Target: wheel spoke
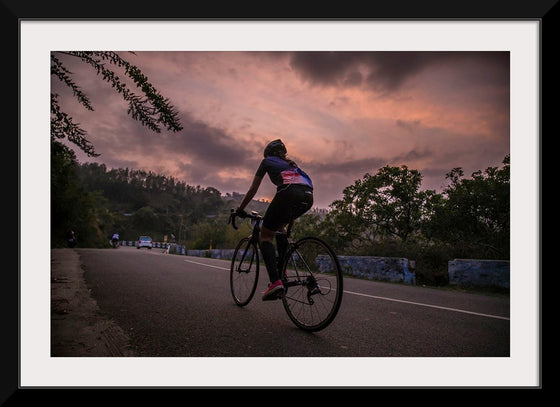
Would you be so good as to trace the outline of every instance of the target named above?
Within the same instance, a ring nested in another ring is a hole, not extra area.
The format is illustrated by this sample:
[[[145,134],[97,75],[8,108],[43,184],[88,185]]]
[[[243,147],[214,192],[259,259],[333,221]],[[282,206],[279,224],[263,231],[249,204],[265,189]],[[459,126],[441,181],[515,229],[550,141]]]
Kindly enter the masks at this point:
[[[316,331],[324,328],[331,323],[338,311],[342,298],[342,273],[336,255],[322,240],[315,238],[303,238],[291,250],[286,270],[287,280],[287,292],[283,300],[285,308],[289,316],[296,325],[305,330]]]

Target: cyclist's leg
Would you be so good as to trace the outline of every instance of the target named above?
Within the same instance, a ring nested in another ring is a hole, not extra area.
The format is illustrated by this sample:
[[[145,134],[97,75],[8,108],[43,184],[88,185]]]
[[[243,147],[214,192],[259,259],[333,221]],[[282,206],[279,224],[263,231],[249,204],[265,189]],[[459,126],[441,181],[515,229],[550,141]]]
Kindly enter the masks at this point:
[[[276,251],[273,244],[275,232],[279,230],[283,230],[289,221],[289,210],[290,206],[286,205],[286,200],[291,195],[284,192],[278,192],[275,196],[268,208],[264,217],[259,238],[259,244],[261,251],[269,276],[271,284],[263,295],[263,300],[274,299],[278,298],[277,292],[279,294],[284,292],[281,280],[280,270],[277,262]]]
[[[282,231],[276,234],[276,240],[278,252],[278,258],[277,267],[280,275],[282,272],[281,267],[283,266],[284,258],[288,248],[288,233],[290,232],[295,220],[308,211],[313,206],[313,194],[312,189],[303,186],[295,185],[286,190],[282,195],[282,208],[281,215],[278,215],[280,219],[284,222],[278,230]],[[285,225],[288,225],[288,231],[286,231]]]
[[[277,262],[273,242],[275,232],[279,230],[285,230],[286,225],[293,223],[294,220],[310,209],[313,203],[313,195],[312,190],[306,187],[303,187],[299,186],[293,186],[277,193],[270,204],[264,217],[260,235],[259,243],[271,282],[272,283],[276,282],[280,277],[280,272],[279,268],[282,263]],[[287,238],[285,234],[278,234],[277,241],[279,257],[282,258],[287,248]]]
[[[275,232],[263,226],[260,232],[259,246],[262,254],[269,277],[271,283],[275,283],[279,279],[279,275],[276,263],[276,254],[275,249],[273,243],[273,239]]]
[[[275,232],[284,226],[281,221],[283,206],[283,194],[277,193],[270,204],[264,216],[259,238],[259,245],[269,276],[271,284],[280,279],[279,273],[276,262],[276,253],[273,243]]]
[[[263,301],[279,299],[284,296],[284,286],[280,277],[280,273],[277,264],[276,254],[273,243],[274,231],[264,226],[261,229],[259,243],[262,255],[269,277],[270,283],[268,287],[265,291],[262,296]]]
[[[285,255],[288,249],[288,236],[285,229],[281,229],[280,231],[276,233],[276,240],[278,255],[277,267],[280,274],[282,273],[281,267],[283,266]],[[289,223],[293,225],[293,220]]]

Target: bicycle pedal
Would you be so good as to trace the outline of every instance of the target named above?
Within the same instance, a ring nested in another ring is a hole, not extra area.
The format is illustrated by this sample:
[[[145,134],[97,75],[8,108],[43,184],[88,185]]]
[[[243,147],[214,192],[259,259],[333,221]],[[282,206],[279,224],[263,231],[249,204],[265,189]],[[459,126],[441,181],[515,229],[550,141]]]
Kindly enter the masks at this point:
[[[285,290],[280,290],[282,291],[278,291],[274,297],[270,299],[274,300],[278,300],[283,298],[285,294]]]

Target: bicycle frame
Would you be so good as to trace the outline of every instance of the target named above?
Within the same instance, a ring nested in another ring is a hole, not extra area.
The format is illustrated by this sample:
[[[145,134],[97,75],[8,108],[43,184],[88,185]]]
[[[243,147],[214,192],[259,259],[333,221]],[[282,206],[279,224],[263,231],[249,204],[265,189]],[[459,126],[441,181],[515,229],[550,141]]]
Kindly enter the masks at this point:
[[[254,256],[251,256],[251,260],[246,270],[242,269],[243,261],[246,258],[247,254],[251,247],[258,247],[260,231],[260,224],[263,218],[256,213],[257,212],[252,212],[252,214],[246,216],[251,219],[255,222],[252,233],[249,237],[249,241],[241,257],[241,261],[239,263],[237,271],[242,272],[250,272],[253,262]],[[233,227],[237,230],[238,228],[235,223],[235,216],[237,216],[232,208],[230,218],[228,221],[228,225],[231,221]]]
[[[263,219],[259,214],[253,211],[249,214],[246,214],[245,217],[250,219],[255,222],[252,233],[249,237],[250,241],[241,258],[245,259],[247,252],[252,244],[255,244],[258,248],[261,223]],[[288,240],[288,244],[285,255],[294,248],[294,243],[290,238],[292,229],[294,224],[293,218],[288,224],[286,231],[286,235]],[[294,270],[298,281],[284,281],[288,287],[298,285],[302,285],[306,284],[301,278],[294,261]],[[236,214],[232,208],[229,223],[231,222],[233,227],[237,230],[238,228],[235,223],[235,216],[241,216]],[[303,260],[303,256],[297,252],[296,248],[293,253],[298,253],[299,258]],[[289,260],[290,259],[286,259],[286,262],[283,267],[284,268]],[[250,270],[252,263],[252,258],[249,267]],[[240,268],[239,271],[247,271]],[[284,232],[276,232],[277,234]],[[284,270],[278,270],[281,272]],[[309,270],[308,265],[306,265]]]
[[[342,275],[336,255],[322,240],[315,237],[304,237],[294,242],[290,237],[294,221],[288,223],[286,234],[287,238],[286,253],[282,256],[283,262],[278,268],[285,288],[282,300],[285,309],[290,319],[300,328],[310,331],[318,331],[329,325],[334,318],[340,305],[342,292]],[[230,277],[231,290],[235,301],[239,306],[246,306],[253,298],[259,275],[259,245],[262,217],[255,212],[251,214],[242,213],[238,214],[232,209],[229,221],[236,230],[235,220],[236,216],[250,219],[254,222],[252,234],[242,239],[235,250]],[[314,263],[315,247],[325,251],[334,263],[334,288],[331,278],[324,278],[321,270],[317,270]],[[316,304],[321,306],[314,310],[307,308]],[[248,280],[244,280],[240,273],[246,273]],[[253,280],[250,276],[253,271],[257,271]],[[326,311],[324,318],[318,316]],[[234,277],[234,271],[239,278]],[[330,296],[334,291],[335,297]],[[240,289],[238,292],[234,285]]]
[[[296,262],[293,261],[295,275],[293,279],[283,278],[283,283],[287,288],[300,285],[310,286],[310,296],[319,293],[314,291],[317,289],[317,284],[314,277],[310,282],[310,276],[305,280],[301,278]],[[252,233],[249,237],[249,243],[240,259],[245,259],[248,251],[253,244],[257,247],[259,247],[260,226],[263,218],[255,212],[253,210],[252,213],[245,216],[255,222]],[[291,252],[296,254],[303,262],[303,266],[309,270],[310,269],[309,265],[305,264],[305,259],[298,251],[296,247],[294,250],[294,243],[290,237],[294,222],[293,218],[289,223],[286,231],[286,235],[288,240],[288,245],[284,254]],[[253,263],[253,256],[247,269],[243,270],[241,267],[243,263],[241,260],[237,271],[243,272],[247,272],[250,270]],[[229,223],[231,222],[234,228],[238,229],[235,223],[235,216],[240,216],[235,214],[232,208]],[[291,259],[286,258],[281,270],[278,271],[282,273]],[[311,304],[314,303],[308,294],[308,298]],[[276,234],[284,232],[276,232]]]
[[[307,296],[308,304],[313,306],[314,302],[311,296],[318,294],[322,294],[321,290],[318,284],[314,274],[310,271],[311,267],[307,263],[303,255],[295,248],[294,250],[294,243],[289,240],[288,252],[292,251],[292,256],[296,255],[303,263],[302,268],[307,270],[309,274],[305,279],[302,278],[298,269],[297,260],[291,259],[293,264],[295,276],[289,279],[286,277],[282,278],[283,283],[286,288],[298,286],[304,286],[308,288]],[[290,261],[289,257],[283,266],[283,272]],[[293,301],[302,302],[294,298],[293,297]]]
[[[252,213],[245,216],[255,222],[252,233],[249,237],[250,241],[241,258],[244,259],[251,244],[255,244],[257,248],[259,245],[260,228],[263,217],[259,215],[253,210]],[[293,242],[290,238],[292,228],[294,224],[294,220],[291,220],[288,224],[286,234],[288,241],[288,245],[286,249],[287,254],[293,246]],[[231,222],[233,227],[237,230],[238,228],[235,223],[235,216],[241,216],[235,214],[232,208],[230,218],[228,224]],[[296,274],[299,279],[299,274],[296,269]],[[284,232],[275,232],[279,234]],[[239,269],[240,272],[245,270]],[[280,272],[283,270],[279,270]]]

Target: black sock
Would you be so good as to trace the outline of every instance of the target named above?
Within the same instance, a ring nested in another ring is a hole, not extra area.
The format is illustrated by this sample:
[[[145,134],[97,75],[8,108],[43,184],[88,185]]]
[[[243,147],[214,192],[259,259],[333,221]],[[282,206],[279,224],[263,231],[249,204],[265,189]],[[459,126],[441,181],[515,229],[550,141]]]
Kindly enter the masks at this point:
[[[276,240],[278,251],[278,256],[277,269],[280,274],[284,261],[286,253],[288,246],[288,241],[287,234],[283,233],[278,233],[280,234],[276,234]]]
[[[274,246],[272,242],[268,241],[264,241],[259,244],[269,277],[271,283],[276,282],[279,278],[276,263],[276,254]]]

